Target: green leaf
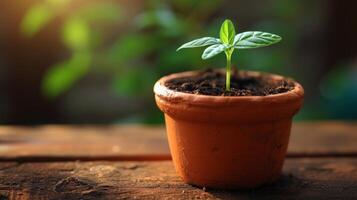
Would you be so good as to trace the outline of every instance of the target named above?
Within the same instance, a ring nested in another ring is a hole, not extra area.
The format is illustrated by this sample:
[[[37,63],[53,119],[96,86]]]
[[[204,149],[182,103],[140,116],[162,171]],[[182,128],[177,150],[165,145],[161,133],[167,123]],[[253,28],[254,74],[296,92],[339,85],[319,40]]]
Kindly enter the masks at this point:
[[[177,49],[177,51],[184,48],[190,48],[201,47],[211,45],[217,44],[221,44],[220,40],[216,38],[212,37],[203,37],[189,42],[184,44]]]
[[[226,19],[221,26],[220,33],[220,39],[224,44],[228,44],[233,45],[235,34],[235,29],[233,24],[231,20]]]
[[[73,17],[66,21],[64,25],[63,30],[63,40],[66,45],[73,50],[80,50],[85,49],[89,47],[90,33],[91,32],[89,26],[87,22],[81,18],[77,17]]]
[[[42,90],[45,96],[53,98],[58,96],[69,89],[78,79],[85,75],[89,68],[91,60],[91,55],[85,51],[81,53],[76,53],[68,60],[61,63],[56,64],[49,69],[46,73],[42,82]]]
[[[32,37],[34,35],[42,29],[53,20],[54,17],[58,16],[59,13],[66,8],[66,7],[70,2],[72,0],[44,0],[42,1],[38,1],[39,3],[32,5],[26,12],[23,18],[22,19],[20,26],[21,32],[24,36],[28,37]]]
[[[118,5],[102,2],[104,3],[93,3],[86,6],[84,6],[80,7],[80,9],[76,11],[77,16],[79,16],[84,19],[88,22],[98,21],[105,22],[117,22],[121,19],[122,15],[121,9],[120,5]]]
[[[120,75],[117,77],[115,77],[113,84],[114,88],[120,95],[125,96],[134,96],[139,94],[142,93],[137,91],[141,91],[143,84],[142,86],[142,82],[146,79],[143,79],[143,74],[137,71],[129,71],[125,73]]]
[[[118,67],[117,65],[128,65],[129,62],[134,61],[138,61],[142,60],[144,56],[148,55],[148,54],[156,49],[160,43],[159,44],[158,39],[148,34],[128,34],[119,38],[119,40],[114,42],[112,46],[108,48],[108,50],[105,55],[107,61]],[[134,50],[136,51],[131,51]]]
[[[122,71],[119,72],[114,79],[113,83],[112,83],[115,90],[119,95],[124,96],[131,96],[135,97],[148,95],[151,96],[151,91],[150,89],[157,79],[159,77],[154,70],[147,66],[141,66],[138,68],[134,68],[126,69]]]
[[[69,3],[70,3],[71,0],[46,0],[48,1],[44,1],[52,6],[58,6],[56,7],[60,6],[63,6]]]
[[[227,47],[225,45],[221,44],[215,44],[211,46],[210,46],[204,50],[203,54],[202,55],[202,59],[207,59],[212,57],[224,51]]]
[[[282,39],[280,36],[273,34],[265,32],[255,31],[247,31],[249,32],[244,32],[236,35],[234,39],[234,48],[239,49],[246,49],[263,47],[271,45],[278,42]]]
[[[46,5],[38,4],[39,5],[35,5],[28,10],[23,19],[21,23],[21,31],[25,36],[30,37],[37,33],[39,31],[46,25],[50,22],[50,20],[54,17],[55,13],[49,9]]]

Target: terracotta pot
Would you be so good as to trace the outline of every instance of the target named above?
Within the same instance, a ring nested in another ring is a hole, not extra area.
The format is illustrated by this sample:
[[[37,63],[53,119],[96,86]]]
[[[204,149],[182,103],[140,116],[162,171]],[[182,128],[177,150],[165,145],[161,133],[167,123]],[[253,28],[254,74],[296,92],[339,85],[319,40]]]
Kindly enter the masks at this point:
[[[164,83],[169,80],[180,77],[191,76],[198,72],[185,72],[166,76],[157,81],[154,87],[155,97],[157,105],[165,114],[166,127],[170,149],[176,170],[185,182],[202,187],[231,189],[238,188],[253,188],[274,181],[280,176],[288,145],[289,138],[293,115],[297,113],[303,102],[304,91],[301,85],[295,82],[294,90],[284,93],[266,96],[254,96],[234,97],[199,95],[173,91],[165,87]],[[245,71],[251,76],[261,76],[260,72]],[[269,74],[275,81],[284,78],[277,75]]]

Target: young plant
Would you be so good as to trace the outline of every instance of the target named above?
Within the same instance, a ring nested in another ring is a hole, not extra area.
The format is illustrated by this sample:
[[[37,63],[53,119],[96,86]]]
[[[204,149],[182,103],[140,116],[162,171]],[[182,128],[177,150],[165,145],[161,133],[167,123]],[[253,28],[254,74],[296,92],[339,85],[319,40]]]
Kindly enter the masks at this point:
[[[226,19],[221,26],[220,33],[220,38],[206,37],[200,38],[184,44],[177,49],[177,51],[184,48],[193,48],[206,46],[211,45],[205,49],[202,55],[202,59],[207,59],[212,57],[222,52],[225,52],[227,62],[226,67],[226,91],[230,91],[231,64],[231,57],[234,49],[249,49],[263,47],[279,42],[282,38],[277,35],[265,32],[255,31],[250,31],[236,34],[234,26],[231,20]]]

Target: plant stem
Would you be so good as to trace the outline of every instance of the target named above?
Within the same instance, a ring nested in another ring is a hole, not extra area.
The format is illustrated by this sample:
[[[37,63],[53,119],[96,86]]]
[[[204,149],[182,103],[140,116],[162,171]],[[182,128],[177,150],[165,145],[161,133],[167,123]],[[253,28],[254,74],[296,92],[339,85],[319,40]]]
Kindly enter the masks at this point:
[[[226,68],[226,91],[230,91],[230,86],[231,70],[231,56],[232,52],[228,51],[229,52],[226,52],[227,63]]]

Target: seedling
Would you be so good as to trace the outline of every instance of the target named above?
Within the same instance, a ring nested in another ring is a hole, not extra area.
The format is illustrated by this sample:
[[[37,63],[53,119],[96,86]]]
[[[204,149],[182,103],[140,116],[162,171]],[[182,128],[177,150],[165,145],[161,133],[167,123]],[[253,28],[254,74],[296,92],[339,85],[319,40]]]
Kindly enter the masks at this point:
[[[255,31],[249,31],[237,34],[236,34],[234,26],[231,20],[226,19],[221,26],[220,33],[220,38],[209,37],[205,37],[194,40],[184,44],[177,49],[177,51],[184,48],[193,48],[206,46],[210,45],[204,51],[202,55],[202,59],[208,59],[222,52],[225,52],[227,62],[226,67],[226,91],[230,91],[231,64],[231,57],[234,49],[249,49],[263,47],[279,42],[282,38],[277,35],[265,32]]]

